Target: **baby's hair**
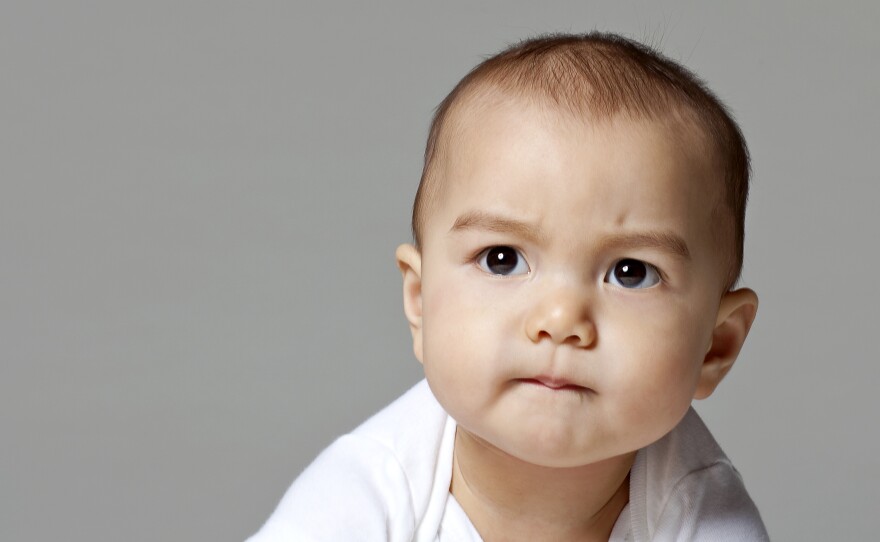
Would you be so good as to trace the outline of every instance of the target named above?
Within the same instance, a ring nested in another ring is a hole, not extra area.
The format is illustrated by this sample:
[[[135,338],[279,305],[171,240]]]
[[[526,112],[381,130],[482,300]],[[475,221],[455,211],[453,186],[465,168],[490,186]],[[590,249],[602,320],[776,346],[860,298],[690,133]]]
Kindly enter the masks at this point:
[[[713,210],[719,248],[726,256],[726,289],[732,288],[739,279],[742,267],[745,213],[750,173],[748,150],[741,131],[723,104],[698,77],[684,67],[647,46],[615,34],[594,32],[582,35],[554,34],[525,40],[485,60],[468,73],[438,106],[430,128],[425,154],[423,171],[413,207],[412,227],[415,246],[421,249],[423,228],[428,212],[439,196],[438,163],[450,138],[450,121],[456,112],[482,93],[495,91],[514,97],[539,100],[573,114],[596,121],[607,120],[622,114],[634,119],[677,120],[681,126],[694,125],[708,142],[714,166],[723,177],[725,198]]]

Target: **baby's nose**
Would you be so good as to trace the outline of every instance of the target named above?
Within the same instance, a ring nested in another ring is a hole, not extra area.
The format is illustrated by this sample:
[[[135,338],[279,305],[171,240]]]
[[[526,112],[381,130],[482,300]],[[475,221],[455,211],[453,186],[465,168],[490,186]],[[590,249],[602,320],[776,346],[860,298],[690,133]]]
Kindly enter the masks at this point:
[[[541,300],[529,315],[526,325],[526,332],[530,340],[536,343],[547,338],[557,344],[568,344],[585,349],[596,341],[596,330],[591,315],[591,308],[584,295],[569,290],[557,292]]]

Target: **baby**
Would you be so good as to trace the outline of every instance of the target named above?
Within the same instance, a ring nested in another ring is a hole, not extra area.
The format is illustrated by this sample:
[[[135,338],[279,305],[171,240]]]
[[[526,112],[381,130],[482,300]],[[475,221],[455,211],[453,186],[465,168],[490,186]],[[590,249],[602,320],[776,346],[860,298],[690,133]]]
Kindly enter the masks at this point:
[[[721,103],[686,69],[642,45],[614,35],[594,33],[586,35],[556,35],[527,40],[483,62],[461,81],[439,107],[430,130],[422,176],[413,211],[414,244],[400,245],[395,256],[403,277],[404,310],[412,334],[415,357],[423,364],[426,379],[352,432],[336,440],[295,481],[272,516],[251,541],[513,541],[767,540],[767,533],[739,475],[689,404],[710,395],[734,364],[755,317],[759,299],[750,289],[734,289],[741,269],[749,162],[744,137]]]

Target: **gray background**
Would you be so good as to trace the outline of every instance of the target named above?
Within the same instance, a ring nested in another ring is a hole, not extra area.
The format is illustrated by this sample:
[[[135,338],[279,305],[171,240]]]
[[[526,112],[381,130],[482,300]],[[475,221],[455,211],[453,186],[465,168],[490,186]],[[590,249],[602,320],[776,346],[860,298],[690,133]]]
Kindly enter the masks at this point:
[[[876,428],[878,371],[877,183],[880,11],[876,2],[649,2],[348,2],[19,2],[0,6],[0,511],[0,540],[240,540],[260,526],[297,473],[335,436],[352,427],[421,378],[411,353],[393,250],[409,237],[408,222],[431,110],[471,66],[514,40],[547,31],[613,30],[654,44],[702,75],[733,109],[752,147],[755,175],[749,216],[744,282],[762,296],[758,319],[738,365],[718,393],[697,407],[742,473],[776,540],[866,540],[875,537],[880,446]]]

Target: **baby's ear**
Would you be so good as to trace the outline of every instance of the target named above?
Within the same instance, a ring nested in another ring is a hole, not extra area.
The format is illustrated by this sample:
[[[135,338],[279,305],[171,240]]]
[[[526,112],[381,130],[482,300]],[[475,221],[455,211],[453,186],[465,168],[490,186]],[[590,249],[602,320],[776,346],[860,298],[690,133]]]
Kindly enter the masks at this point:
[[[422,346],[422,291],[421,268],[421,255],[418,249],[410,244],[401,244],[396,251],[397,265],[401,271],[403,280],[403,297],[404,311],[409,324],[413,340],[413,353],[420,363],[423,363]]]
[[[694,397],[698,399],[703,399],[711,395],[717,386],[730,370],[737,358],[756,315],[758,304],[758,298],[754,291],[745,288],[725,293],[721,300],[711,343],[704,359],[698,384]]]

